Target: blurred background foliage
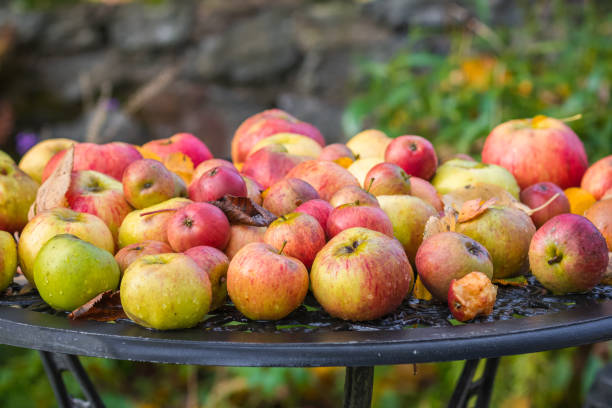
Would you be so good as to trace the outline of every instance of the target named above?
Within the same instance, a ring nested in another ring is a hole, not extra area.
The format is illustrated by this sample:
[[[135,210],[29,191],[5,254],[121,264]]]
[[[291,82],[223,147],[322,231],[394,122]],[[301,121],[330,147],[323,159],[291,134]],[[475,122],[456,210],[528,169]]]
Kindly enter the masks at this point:
[[[583,115],[570,125],[583,139],[592,161],[612,151],[612,118],[610,114],[610,82],[612,75],[612,14],[599,12],[591,1],[579,2],[548,1],[524,3],[525,23],[520,27],[491,27],[490,1],[474,1],[475,14],[463,25],[450,28],[446,34],[450,39],[450,48],[446,54],[431,52],[427,46],[431,33],[426,27],[416,26],[408,28],[406,43],[391,58],[382,60],[357,60],[350,99],[342,116],[344,135],[351,135],[366,127],[378,127],[391,135],[418,134],[432,139],[442,157],[458,151],[478,155],[484,138],[494,126],[506,120],[543,114],[561,118]],[[84,365],[109,407],[336,407],[342,397],[344,370],[339,368],[225,368],[163,365],[84,358]],[[600,345],[502,358],[491,404],[495,407],[555,407],[578,406],[598,370],[608,359],[611,346]],[[373,407],[444,407],[463,368],[461,361],[435,364],[404,365],[376,368]],[[3,407],[55,407],[55,401],[36,351],[0,346],[0,392]],[[70,0],[10,0],[15,6],[27,9],[77,3]],[[77,394],[75,382],[67,376],[71,390]]]

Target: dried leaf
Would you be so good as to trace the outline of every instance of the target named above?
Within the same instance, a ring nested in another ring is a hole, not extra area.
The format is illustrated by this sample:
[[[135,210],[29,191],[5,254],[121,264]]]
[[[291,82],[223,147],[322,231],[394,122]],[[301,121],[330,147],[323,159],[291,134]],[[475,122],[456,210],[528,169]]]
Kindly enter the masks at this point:
[[[459,212],[457,220],[459,223],[466,222],[473,219],[477,217],[489,208],[495,204],[497,200],[494,198],[492,198],[484,202],[480,199],[470,200],[465,202],[462,206]]]
[[[164,162],[163,161],[160,156],[153,152],[145,148],[139,146],[135,146],[138,151],[140,152],[144,159],[151,159],[156,160],[160,162]]]
[[[44,183],[38,189],[36,198],[29,211],[28,218],[31,219],[37,214],[46,210],[58,207],[67,207],[67,202],[65,195],[70,185],[74,159],[74,144],[66,152],[54,171]]]
[[[450,231],[454,232],[456,229],[456,222],[458,211],[453,207],[445,204],[444,211],[444,215],[440,219],[446,231]]]
[[[222,210],[232,224],[240,224],[263,227],[261,226],[267,226],[274,221],[277,217],[269,211],[255,203],[253,200],[247,197],[225,196],[224,197],[211,203]]]
[[[503,286],[513,286],[522,287],[527,285],[528,283],[527,279],[523,276],[518,276],[520,277],[510,278],[506,278],[494,279],[492,280],[494,284],[502,285]]]
[[[609,252],[609,261],[606,272],[605,271],[604,276],[601,282],[603,284],[608,285],[612,285],[612,252]]]
[[[417,275],[417,277],[413,292],[414,297],[421,300],[429,300],[433,299],[431,294],[423,284],[421,279]]]
[[[192,160],[186,155],[180,152],[173,152],[163,158],[162,162],[168,170],[172,171],[178,175],[184,180],[186,184],[190,184],[193,174],[194,170],[194,166]]]
[[[88,302],[75,310],[68,315],[69,318],[73,320],[85,319],[103,322],[116,320],[122,318],[127,318],[121,304],[119,291],[108,290],[99,294]]]
[[[532,209],[526,205],[519,202],[513,203],[514,207],[523,211],[528,215],[530,216],[536,212],[541,210],[545,208],[553,202],[560,194],[561,193],[556,193],[556,194],[552,196],[549,200],[540,206]]]
[[[430,216],[425,226],[423,236],[423,241],[430,237],[439,233],[447,231],[446,226],[439,218],[434,216]]]

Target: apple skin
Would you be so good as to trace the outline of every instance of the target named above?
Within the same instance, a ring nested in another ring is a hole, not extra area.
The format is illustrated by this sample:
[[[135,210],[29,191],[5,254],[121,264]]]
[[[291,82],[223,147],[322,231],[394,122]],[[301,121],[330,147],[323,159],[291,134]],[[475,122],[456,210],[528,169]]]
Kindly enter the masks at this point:
[[[140,243],[131,244],[119,250],[115,255],[115,259],[119,266],[122,275],[129,265],[142,256],[165,253],[171,253],[175,251],[166,243],[152,240],[148,240]]]
[[[0,230],[11,232],[21,231],[28,222],[28,215],[29,209],[34,202],[36,198],[37,191],[39,186],[37,182],[20,169],[16,164],[5,160],[0,160]]]
[[[236,224],[230,226],[230,236],[229,241],[224,251],[224,252],[231,261],[237,252],[245,246],[251,243],[264,243],[264,235],[267,227],[261,227]]]
[[[609,251],[612,252],[612,198],[608,198],[597,202],[584,212],[584,216],[591,221],[602,234],[606,240]]]
[[[435,176],[431,182],[439,194],[443,195],[460,188],[480,182],[498,185],[506,190],[517,200],[519,196],[519,187],[516,180],[510,172],[504,168],[493,164],[486,164],[473,161],[469,161],[457,159],[453,159],[444,163],[438,168]]]
[[[351,185],[355,186],[359,186],[357,179],[341,166],[333,162],[318,160],[311,160],[300,163],[289,171],[285,178],[296,178],[304,180],[314,188],[322,199],[329,201],[334,194],[343,187]]]
[[[353,175],[358,181],[361,187],[367,189],[370,181],[366,181],[366,177],[369,171],[377,165],[384,162],[383,159],[376,157],[359,158],[352,163],[351,163],[347,169],[347,171]]]
[[[218,200],[224,196],[229,195],[243,197],[247,197],[247,189],[246,184],[239,173],[235,170],[223,166],[213,168],[205,173],[197,180],[190,184],[188,190],[189,196],[192,200],[201,202]]]
[[[121,302],[124,310],[128,317],[142,326],[162,330],[183,329],[193,327],[203,320],[210,309],[212,296],[211,284],[207,273],[197,265],[192,258],[184,254],[173,253],[143,256],[131,264],[125,272],[120,289]]]
[[[192,247],[205,245],[214,247],[221,250],[225,248],[229,240],[230,228],[229,222],[223,211],[211,204],[202,202],[195,202],[177,210],[168,221],[167,226],[167,238],[170,245],[176,252],[183,252]]]
[[[132,162],[125,170],[122,178],[123,192],[127,201],[135,208],[140,209],[151,206],[175,197],[176,191],[176,181],[171,172],[160,161],[149,159],[143,159]]]
[[[17,247],[14,237],[8,232],[4,231],[0,231],[0,291],[2,291],[8,287],[13,281],[14,275],[16,274],[18,261],[17,252]]]
[[[375,165],[366,175],[364,183],[369,192],[375,196],[382,195],[396,195],[411,194],[411,185],[410,176],[400,167],[392,163],[385,162]]]
[[[33,267],[33,275],[39,294],[43,300],[56,310],[71,311],[81,306],[99,294],[108,290],[114,290],[118,287],[120,278],[120,269],[112,254],[90,243],[70,234],[59,234],[48,240],[41,248],[35,260]]]
[[[169,138],[154,140],[143,145],[142,148],[152,152],[163,158],[172,153],[179,152],[184,154],[190,158],[195,168],[204,161],[212,158],[213,156],[205,143],[192,134],[188,133],[178,133]]]
[[[287,178],[277,182],[264,192],[263,207],[267,209],[277,216],[281,216],[294,211],[299,206],[307,201],[320,198],[317,192],[311,185],[304,181],[296,178]]]
[[[606,192],[612,190],[612,155],[603,158],[591,165],[586,171],[581,182],[581,187],[589,192],[598,200],[602,199]]]
[[[444,208],[443,203],[438,194],[437,191],[433,185],[427,181],[418,177],[414,176],[410,178],[410,185],[411,191],[410,195],[417,197],[421,199],[435,208],[438,212],[442,212]]]
[[[319,160],[335,161],[342,158],[347,157],[353,161],[355,160],[354,154],[346,145],[339,143],[333,143],[335,144],[330,144],[324,147],[318,157]]]
[[[328,242],[317,254],[311,270],[311,288],[316,299],[331,316],[346,320],[361,321],[376,319],[395,310],[409,293],[414,276],[408,259],[400,243],[384,234],[363,228],[352,228],[343,231]]]
[[[513,175],[521,188],[525,188],[538,182],[548,181],[557,184],[562,190],[579,185],[588,165],[587,157],[582,143],[576,134],[563,122],[557,119],[540,116],[534,118],[514,120],[503,123],[494,128],[487,137],[482,152],[482,162],[499,165],[509,170]]]
[[[91,170],[84,170],[71,173],[71,182],[65,196],[69,206],[72,210],[79,212],[92,214],[100,218],[105,222],[112,234],[116,243],[118,236],[118,231],[123,220],[133,209],[124,196],[122,184],[115,179],[102,173]]]
[[[465,322],[471,320],[480,315],[488,315],[492,313],[496,299],[497,291],[497,287],[493,285],[489,277],[478,271],[474,271],[459,279],[453,279],[449,286],[449,290],[447,295],[449,308],[454,318],[460,321]]]
[[[184,180],[177,174],[171,171],[172,172],[170,172],[174,181],[175,188],[173,197],[181,197],[185,198],[188,197],[187,185],[186,184]]]
[[[249,155],[264,147],[271,145],[281,145],[286,149],[289,154],[306,157],[310,159],[317,159],[323,149],[319,143],[309,137],[293,133],[277,133],[265,138],[261,140],[252,147],[249,153]]]
[[[455,231],[468,236],[482,244],[488,251],[493,262],[495,279],[512,278],[525,274],[529,268],[528,256],[529,246],[536,229],[530,217],[522,211],[511,207],[491,207],[477,217],[465,222],[457,224]]]
[[[496,200],[496,205],[503,205],[507,206],[518,201],[515,197],[506,190],[498,185],[494,184],[479,182],[468,184],[459,188],[446,193],[443,197],[443,202],[458,209],[467,201],[477,199],[485,201],[492,199]]]
[[[282,179],[297,165],[307,160],[307,158],[288,154],[282,146],[267,146],[248,156],[241,169],[242,174],[251,178],[260,184],[265,190]]]
[[[573,214],[562,214],[553,218],[543,225],[534,235],[529,248],[529,261],[533,274],[543,286],[555,294],[564,294],[574,292],[582,292],[590,290],[602,280],[609,262],[608,249],[605,239],[593,224],[585,217]]]
[[[247,190],[247,196],[254,202],[259,205],[263,205],[263,200],[262,195],[263,189],[261,185],[250,177],[242,175],[241,177],[245,183]]]
[[[264,242],[280,251],[282,247],[282,253],[288,256],[293,257],[299,260],[309,269],[317,253],[326,243],[326,239],[325,232],[317,220],[313,217],[305,213],[294,212],[280,217],[269,225],[264,235]]]
[[[233,137],[231,145],[231,151],[232,161],[237,164],[243,163],[251,150],[259,141],[278,133],[294,133],[309,137],[315,141],[321,146],[325,146],[325,141],[323,136],[317,128],[308,123],[300,121],[285,111],[278,109],[271,109],[256,114],[246,119],[237,129]]]
[[[197,167],[196,166],[192,175],[192,182],[200,178],[203,174],[212,169],[216,167],[228,167],[237,171],[237,168],[230,162],[226,160],[217,158],[212,158],[201,162]]]
[[[333,195],[329,201],[332,207],[336,208],[342,205],[352,203],[356,203],[360,205],[367,205],[377,207],[379,207],[379,203],[375,196],[358,186],[351,185],[342,188]]]
[[[309,280],[307,268],[297,259],[281,254],[273,247],[264,243],[252,243],[247,245],[238,252],[230,262],[227,274],[227,288],[229,296],[238,310],[248,318],[254,320],[278,320],[288,315],[300,305],[308,292]]]
[[[210,311],[214,310],[220,307],[225,303],[227,296],[227,272],[229,265],[229,259],[224,253],[215,248],[208,246],[198,246],[190,248],[183,253],[192,258],[200,268],[207,273],[211,284],[212,296]]]
[[[351,138],[345,145],[354,153],[356,159],[373,158],[384,160],[385,153],[386,149],[393,139],[389,138],[386,134],[381,131],[374,129],[369,129],[361,132]]]
[[[304,203],[295,209],[295,212],[299,212],[304,213],[310,215],[316,219],[326,233],[326,237],[330,237],[329,231],[327,229],[327,220],[330,214],[334,209],[327,201],[320,199],[314,199],[316,200],[311,200]]]
[[[330,214],[327,221],[327,229],[331,237],[335,236],[347,229],[357,227],[365,228],[380,232],[390,237],[393,237],[393,226],[388,216],[381,208],[377,207],[361,205],[351,203],[340,206],[334,209]]]
[[[129,144],[120,142],[113,142],[101,145],[90,143],[81,143],[75,144],[73,171],[88,170],[94,170],[110,176],[121,181],[124,169],[132,162],[143,158],[140,152],[133,146]],[[67,151],[63,150],[52,157],[44,168],[42,178],[43,182],[51,175]]]
[[[174,215],[174,211],[192,203],[191,200],[184,198],[174,198],[158,204],[148,207],[130,212],[124,219],[119,229],[118,238],[118,243],[120,248],[145,241],[152,240],[168,243],[167,236],[167,225],[170,218]],[[146,213],[152,213],[147,215],[141,216]]]
[[[415,262],[418,275],[429,292],[440,301],[447,302],[450,285],[454,279],[459,279],[474,271],[478,271],[486,275],[489,279],[493,279],[493,264],[490,256],[486,248],[476,241],[462,234],[448,231],[436,234],[423,241],[416,254]]]
[[[410,135],[404,135],[396,138],[390,143],[385,152],[384,161],[395,164],[402,168],[407,174],[428,180],[432,178],[436,171],[438,163],[438,159],[433,146],[428,140],[420,136]]]
[[[417,197],[406,195],[384,195],[378,197],[381,208],[388,216],[393,226],[393,233],[402,245],[408,256],[410,262],[414,264],[417,251],[422,242],[425,226],[430,217],[437,217],[438,213],[434,207]]]
[[[537,228],[541,227],[545,222],[557,215],[570,212],[570,204],[568,199],[564,192],[556,184],[549,182],[540,182],[528,187],[520,192],[520,196],[521,202],[533,209],[538,207],[544,204],[556,194],[560,195],[543,209],[536,212],[531,215],[532,220]]]
[[[57,153],[68,148],[76,143],[75,141],[63,138],[56,138],[54,139],[47,139],[38,143],[28,150],[21,159],[19,163],[19,168],[27,174],[38,183],[41,183],[43,170],[48,161]]]
[[[30,283],[34,285],[33,266],[37,255],[43,245],[53,236],[66,233],[74,235],[114,255],[115,244],[113,237],[107,225],[101,219],[94,215],[86,213],[81,213],[65,208],[55,208],[37,214],[26,226],[21,233],[18,245],[18,253],[21,270]]]

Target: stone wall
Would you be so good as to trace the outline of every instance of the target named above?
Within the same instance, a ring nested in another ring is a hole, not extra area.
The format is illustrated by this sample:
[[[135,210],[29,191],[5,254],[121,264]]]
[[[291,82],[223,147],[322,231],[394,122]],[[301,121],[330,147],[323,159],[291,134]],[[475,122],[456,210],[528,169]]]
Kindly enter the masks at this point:
[[[0,5],[0,143],[5,150],[14,151],[14,134],[31,131],[41,137],[65,137],[102,142],[113,139],[141,143],[149,139],[165,137],[180,131],[192,132],[205,141],[216,155],[227,156],[232,132],[245,117],[263,109],[276,106],[318,126],[329,141],[343,140],[340,115],[355,86],[357,62],[363,59],[386,59],[406,42],[408,27],[419,25],[439,29],[441,35],[432,37],[425,46],[443,52],[449,47],[443,29],[464,23],[470,14],[469,5],[459,6],[453,2],[428,0],[318,1],[296,0],[183,0],[163,2],[156,6],[133,3],[114,6],[90,3],[49,10],[23,11]],[[520,17],[512,1],[493,1],[494,15],[509,23]],[[100,106],[101,95],[110,99]]]

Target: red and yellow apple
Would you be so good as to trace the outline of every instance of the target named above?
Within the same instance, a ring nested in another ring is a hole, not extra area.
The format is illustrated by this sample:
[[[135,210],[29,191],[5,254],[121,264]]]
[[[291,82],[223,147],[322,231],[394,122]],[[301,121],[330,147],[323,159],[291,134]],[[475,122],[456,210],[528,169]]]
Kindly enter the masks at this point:
[[[360,205],[356,203],[349,203],[336,208],[330,213],[327,222],[327,227],[330,237],[334,237],[346,229],[357,227],[365,228],[380,232],[390,237],[393,237],[393,226],[388,216],[381,208],[367,205]]]
[[[213,201],[217,200],[227,195],[242,197],[247,197],[247,189],[245,181],[237,171],[228,167],[221,166],[213,168],[202,175],[199,179],[194,181],[189,185],[188,190],[189,196],[192,200],[200,202]]]
[[[212,296],[210,311],[214,310],[223,305],[227,297],[227,272],[229,265],[229,259],[224,253],[215,248],[208,246],[198,246],[190,248],[183,253],[192,258],[199,267],[207,273],[211,284]]]
[[[364,159],[365,158],[376,158],[382,161],[384,158],[386,149],[392,140],[382,131],[374,129],[369,129],[361,132],[351,138],[346,144],[346,145],[354,154],[356,158]]]
[[[200,163],[213,157],[210,151],[204,142],[192,134],[188,133],[179,133],[167,138],[150,141],[142,146],[143,149],[153,152],[161,158],[163,158],[173,153],[179,152],[184,154],[190,158],[194,166],[197,167]]]
[[[307,201],[320,198],[317,192],[311,185],[304,181],[296,178],[287,178],[277,182],[268,189],[264,191],[263,198],[263,207],[279,217],[294,211],[299,206]]]
[[[401,168],[409,175],[419,177],[428,180],[435,174],[438,163],[438,159],[433,146],[428,140],[420,136],[410,135],[405,135],[396,138],[389,144],[385,152],[384,161],[398,165]]]
[[[587,169],[581,181],[581,188],[589,192],[598,200],[600,200],[604,196],[607,191],[612,190],[612,155],[609,156],[605,157],[596,162]]]
[[[326,200],[330,200],[333,195],[343,187],[352,185],[359,186],[357,179],[341,166],[333,162],[320,160],[311,160],[300,163],[289,171],[286,176],[288,178],[297,178],[305,181],[315,188],[322,199]]]
[[[142,256],[174,252],[172,248],[167,243],[153,240],[148,240],[142,242],[128,245],[118,251],[115,255],[115,259],[119,266],[122,275],[129,265]]]
[[[556,193],[558,196],[544,208],[533,213],[531,217],[537,229],[547,221],[557,215],[570,212],[570,203],[564,192],[556,184],[549,182],[540,182],[528,187],[520,192],[520,196],[521,202],[532,208],[537,208],[547,203]]]

